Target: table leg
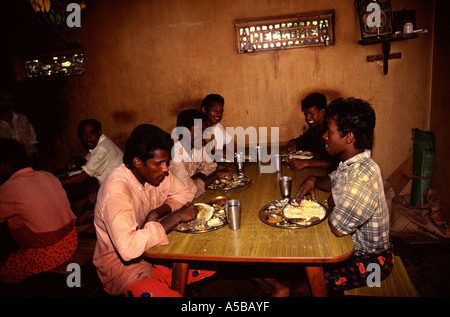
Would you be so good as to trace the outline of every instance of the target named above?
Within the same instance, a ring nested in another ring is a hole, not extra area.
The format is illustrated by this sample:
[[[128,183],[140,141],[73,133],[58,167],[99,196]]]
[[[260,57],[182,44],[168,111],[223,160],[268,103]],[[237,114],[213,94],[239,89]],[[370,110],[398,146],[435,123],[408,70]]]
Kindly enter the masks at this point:
[[[176,290],[177,291],[183,296],[185,296],[187,282],[189,270],[189,263],[184,263],[176,262],[172,264],[172,289]]]
[[[327,295],[324,278],[322,265],[318,263],[318,265],[311,266],[307,266],[305,267],[308,280],[313,297],[326,297]]]

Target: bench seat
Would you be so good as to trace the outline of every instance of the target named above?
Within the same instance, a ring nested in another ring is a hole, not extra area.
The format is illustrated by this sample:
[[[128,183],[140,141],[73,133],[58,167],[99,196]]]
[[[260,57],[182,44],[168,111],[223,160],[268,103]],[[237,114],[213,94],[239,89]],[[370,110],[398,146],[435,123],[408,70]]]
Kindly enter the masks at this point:
[[[391,273],[386,279],[381,281],[381,287],[370,287],[366,286],[357,288],[351,290],[345,291],[345,296],[358,296],[381,297],[417,297],[419,296],[417,291],[410,279],[405,268],[401,259],[399,256],[395,256],[394,261],[394,265],[393,269]]]

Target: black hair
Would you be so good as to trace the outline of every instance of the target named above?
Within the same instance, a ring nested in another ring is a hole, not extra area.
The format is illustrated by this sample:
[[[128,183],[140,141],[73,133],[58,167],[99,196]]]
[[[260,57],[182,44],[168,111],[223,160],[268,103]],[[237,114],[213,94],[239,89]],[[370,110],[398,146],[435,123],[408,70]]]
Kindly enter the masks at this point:
[[[351,132],[355,138],[355,149],[371,149],[373,142],[373,135],[376,119],[375,112],[371,105],[368,102],[361,99],[356,99],[351,97],[346,99],[340,98],[331,102],[326,111],[325,118],[330,119],[331,118],[335,120],[341,136],[341,138]]]
[[[170,154],[174,143],[170,134],[164,131],[158,127],[150,124],[143,124],[138,126],[134,129],[126,142],[124,150],[123,162],[130,170],[135,168],[133,161],[136,156],[138,158],[144,162],[148,159],[154,157],[154,151],[160,149],[167,150]]]
[[[92,119],[87,119],[80,122],[79,123],[77,127],[78,137],[81,138],[82,138],[83,132],[83,127],[87,124],[91,124],[96,132],[99,133],[97,132],[101,131],[101,124],[98,120]]]
[[[326,96],[320,93],[312,93],[306,97],[301,101],[301,105],[302,111],[304,111],[315,106],[318,110],[325,109],[327,106],[327,101]]]
[[[203,115],[201,111],[194,109],[187,109],[180,112],[177,118],[177,127],[185,127],[189,130],[195,123],[195,119],[202,119]]]
[[[208,94],[202,101],[201,106],[201,110],[204,109],[206,110],[204,111],[208,111],[210,107],[211,107],[213,102],[217,101],[223,104],[224,106],[224,99],[221,95],[217,94]]]
[[[28,158],[24,147],[17,141],[13,139],[0,139],[0,164],[9,164],[9,168],[14,172],[15,172],[26,167],[32,166]]]

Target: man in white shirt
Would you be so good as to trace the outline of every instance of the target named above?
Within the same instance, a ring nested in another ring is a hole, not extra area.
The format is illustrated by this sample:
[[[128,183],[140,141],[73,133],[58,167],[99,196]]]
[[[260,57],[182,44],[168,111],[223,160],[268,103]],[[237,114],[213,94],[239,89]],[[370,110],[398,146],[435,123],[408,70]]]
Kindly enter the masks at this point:
[[[102,183],[106,177],[113,169],[122,164],[123,157],[123,153],[109,138],[102,134],[100,121],[92,119],[88,119],[79,123],[78,128],[78,135],[84,146],[89,152],[84,159],[85,163],[81,167],[81,172],[60,181],[66,187],[74,184],[86,182],[91,178],[96,178],[98,182],[94,188],[88,190],[88,194],[84,197],[78,200],[73,205],[74,212],[78,214],[92,206],[91,204],[95,204],[98,185]]]
[[[227,169],[223,169],[217,170],[217,163],[212,161],[204,159],[206,154],[202,145],[202,112],[194,109],[189,109],[181,111],[177,118],[177,128],[185,128],[189,130],[190,138],[188,139],[184,134],[182,139],[175,140],[172,152],[172,160],[170,164],[170,171],[179,179],[190,188],[193,193],[197,197],[204,193],[206,188],[218,178],[228,176],[232,176],[232,172]],[[197,120],[198,126],[195,125]]]
[[[222,154],[226,152],[226,145],[233,142],[233,138],[220,123],[223,117],[224,109],[224,99],[221,95],[217,94],[208,94],[202,101],[201,106],[201,110],[203,114],[204,118],[204,122],[203,126],[205,130],[204,133],[204,138],[207,143],[211,142],[215,142],[214,146],[208,145],[208,148],[214,148],[216,153],[214,154]]]
[[[25,149],[27,155],[32,161],[33,167],[39,167],[39,161],[37,145],[38,143],[35,131],[29,120],[24,114],[16,113],[12,111],[14,104],[12,94],[3,91],[0,95],[0,138],[5,139],[13,139],[19,142]]]

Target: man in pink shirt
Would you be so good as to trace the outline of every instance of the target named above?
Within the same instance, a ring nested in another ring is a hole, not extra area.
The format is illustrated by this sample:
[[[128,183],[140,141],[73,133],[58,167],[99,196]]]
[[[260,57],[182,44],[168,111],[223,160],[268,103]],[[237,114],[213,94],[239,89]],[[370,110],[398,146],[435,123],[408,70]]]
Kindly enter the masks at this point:
[[[167,235],[178,223],[190,221],[197,216],[192,201],[194,195],[190,189],[169,172],[168,165],[173,142],[169,134],[152,125],[145,124],[135,128],[126,143],[123,161],[124,163],[110,173],[100,187],[97,199],[94,222],[97,235],[97,243],[93,260],[105,291],[113,295],[138,296],[181,296],[178,292],[170,289],[171,272],[168,268],[152,264],[140,258],[144,251],[152,247],[170,243]],[[215,272],[191,270],[188,282],[193,282],[211,276]]]
[[[0,144],[0,223],[7,222],[8,227],[3,229],[9,232],[18,248],[8,253],[6,259],[0,262],[0,283],[20,283],[28,276],[50,270],[68,260],[75,252],[78,240],[75,225],[76,218],[71,209],[65,192],[60,182],[53,174],[43,171],[36,171],[31,168],[23,146],[13,139],[1,139]],[[6,240],[2,240],[3,245]]]

